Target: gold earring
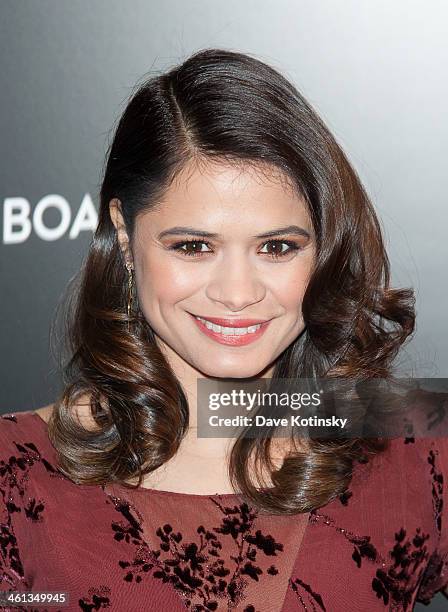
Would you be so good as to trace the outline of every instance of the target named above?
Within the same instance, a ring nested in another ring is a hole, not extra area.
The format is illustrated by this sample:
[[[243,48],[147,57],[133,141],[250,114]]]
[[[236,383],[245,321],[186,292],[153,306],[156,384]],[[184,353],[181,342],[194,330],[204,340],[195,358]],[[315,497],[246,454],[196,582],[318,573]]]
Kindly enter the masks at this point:
[[[127,311],[127,320],[128,318],[127,324],[128,332],[130,328],[130,322],[132,306],[133,291],[133,287],[134,273],[132,266],[127,262],[126,266],[128,273],[128,288]]]

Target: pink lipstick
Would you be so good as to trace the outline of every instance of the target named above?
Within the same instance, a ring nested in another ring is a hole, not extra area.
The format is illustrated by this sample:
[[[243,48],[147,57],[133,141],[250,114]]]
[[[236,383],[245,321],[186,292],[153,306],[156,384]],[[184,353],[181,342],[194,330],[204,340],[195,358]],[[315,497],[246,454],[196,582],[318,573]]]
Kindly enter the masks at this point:
[[[196,315],[191,315],[197,326],[205,335],[222,344],[230,346],[243,346],[251,343],[259,339],[265,332],[271,320],[251,319],[235,319],[211,317],[199,317],[199,320]],[[239,330],[235,334],[234,331]]]

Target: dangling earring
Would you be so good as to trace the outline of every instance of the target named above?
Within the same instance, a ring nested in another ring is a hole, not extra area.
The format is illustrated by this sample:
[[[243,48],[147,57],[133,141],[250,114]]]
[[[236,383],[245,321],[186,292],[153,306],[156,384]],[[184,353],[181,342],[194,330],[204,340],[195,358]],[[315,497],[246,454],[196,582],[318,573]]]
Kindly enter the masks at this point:
[[[127,311],[127,326],[128,332],[130,329],[130,322],[132,306],[133,292],[133,282],[134,278],[133,269],[130,263],[126,263],[126,267],[128,272],[128,288]]]

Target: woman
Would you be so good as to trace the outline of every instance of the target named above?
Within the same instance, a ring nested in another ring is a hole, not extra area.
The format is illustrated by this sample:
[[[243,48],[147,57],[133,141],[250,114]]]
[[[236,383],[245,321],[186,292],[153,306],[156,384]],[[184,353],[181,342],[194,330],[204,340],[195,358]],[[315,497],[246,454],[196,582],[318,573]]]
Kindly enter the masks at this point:
[[[378,220],[358,177],[325,125],[295,88],[274,69],[248,55],[213,49],[199,52],[165,74],[150,78],[132,97],[118,125],[109,153],[100,195],[99,221],[69,314],[70,355],[63,394],[52,407],[6,415],[0,419],[2,516],[1,523],[1,590],[67,592],[70,602],[60,610],[234,610],[255,611],[330,610],[412,610],[415,601],[427,602],[448,585],[447,438],[346,439],[224,438],[197,437],[198,381],[317,378],[390,378],[393,359],[414,328],[413,291],[389,287],[389,269]]]

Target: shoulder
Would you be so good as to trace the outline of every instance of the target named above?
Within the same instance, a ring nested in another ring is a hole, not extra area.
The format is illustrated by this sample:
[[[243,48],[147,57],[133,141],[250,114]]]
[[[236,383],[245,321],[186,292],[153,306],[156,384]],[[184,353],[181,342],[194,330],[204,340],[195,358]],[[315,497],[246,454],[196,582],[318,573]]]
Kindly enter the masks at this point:
[[[90,401],[91,397],[89,393],[84,393],[77,398],[75,402],[71,405],[70,410],[73,414],[78,422],[86,429],[96,429],[96,424],[91,416]],[[53,403],[37,409],[34,411],[47,425],[57,410],[56,403]]]
[[[38,417],[46,423],[48,423],[54,411],[55,403],[50,404],[34,410],[17,411],[1,414],[0,415],[0,430],[7,432],[11,432],[20,431],[29,427],[30,425],[35,423],[37,418]]]
[[[55,459],[52,447],[47,434],[47,428],[42,418],[33,411],[19,411],[0,415],[0,518],[5,509],[4,503],[7,493],[11,495],[14,491],[22,497],[26,492],[35,491],[36,481],[42,482],[43,473],[34,468],[40,463],[47,471],[55,472],[54,464]]]
[[[41,416],[34,411],[29,410],[12,412],[0,415],[0,478],[4,476],[15,465],[23,469],[22,463],[27,461],[34,455],[50,457],[52,453],[52,448],[48,437],[47,426]]]
[[[53,403],[35,410],[34,412],[38,414],[46,423],[48,423],[53,413],[54,407],[54,403]]]
[[[32,437],[33,432],[35,432],[39,417],[32,411],[17,411],[0,415],[0,452],[4,452],[13,439],[20,437],[29,435]]]
[[[7,413],[0,415],[0,463],[8,460],[11,456],[16,454],[18,449],[17,444],[24,446],[31,444],[38,449],[45,449],[53,453],[48,434],[48,426],[57,413],[58,406],[56,402],[34,410],[18,411]],[[70,411],[79,425],[89,431],[97,429],[97,425],[91,415],[90,404],[90,398],[88,394],[80,395],[70,407]]]

